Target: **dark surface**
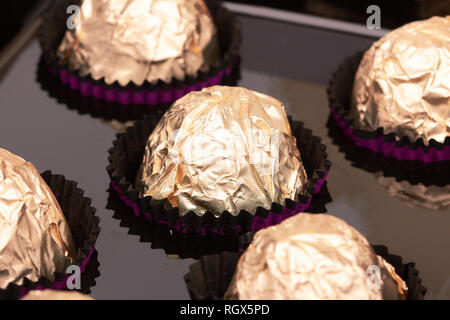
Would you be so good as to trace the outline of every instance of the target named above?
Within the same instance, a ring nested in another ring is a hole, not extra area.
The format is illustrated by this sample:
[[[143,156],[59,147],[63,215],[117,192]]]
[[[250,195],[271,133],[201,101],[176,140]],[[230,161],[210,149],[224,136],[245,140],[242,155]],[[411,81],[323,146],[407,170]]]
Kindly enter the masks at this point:
[[[450,274],[450,239],[448,232],[450,213],[448,209],[435,211],[418,207],[389,195],[373,174],[352,166],[327,135],[328,104],[324,85],[344,57],[369,46],[371,39],[259,19],[241,17],[244,41],[242,48],[243,77],[240,85],[272,95],[285,103],[287,112],[324,139],[332,164],[328,186],[334,201],[327,206],[329,212],[344,219],[368,237],[370,243],[388,245],[390,253],[401,255],[404,262],[415,261],[430,298],[450,298],[449,278]],[[50,169],[55,173],[62,173],[69,179],[78,181],[79,187],[86,191],[86,196],[91,197],[101,219],[101,231],[96,245],[101,275],[96,279],[97,285],[91,289],[93,297],[100,299],[189,299],[183,278],[194,260],[168,257],[162,249],[152,249],[152,244],[140,242],[138,236],[128,234],[129,228],[120,226],[120,220],[113,218],[114,212],[106,208],[108,196],[107,151],[121,126],[72,111],[48,96],[36,81],[36,72],[41,50],[35,40],[20,55],[8,73],[0,82],[0,146],[9,150],[34,163],[40,172]]]
[[[369,16],[366,12],[367,8],[371,5],[375,5],[379,6],[381,14],[381,28],[394,29],[406,23],[417,20],[426,19],[436,15],[444,16],[450,14],[450,2],[443,0],[398,0],[394,1],[388,0],[301,0],[294,1],[272,0],[228,0],[236,3],[270,7],[287,11],[303,13],[328,18],[355,23],[364,24]]]
[[[15,0],[13,1],[2,1],[0,4],[0,50],[9,42],[20,29],[25,21],[27,16],[33,9],[38,2],[38,0]]]

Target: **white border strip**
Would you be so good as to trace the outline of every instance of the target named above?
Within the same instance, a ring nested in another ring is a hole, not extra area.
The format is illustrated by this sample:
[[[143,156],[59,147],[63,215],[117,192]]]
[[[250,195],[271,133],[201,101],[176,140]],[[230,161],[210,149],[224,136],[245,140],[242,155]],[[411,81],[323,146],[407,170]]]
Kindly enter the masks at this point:
[[[282,10],[259,6],[234,3],[228,2],[224,2],[225,7],[231,11],[242,14],[252,16],[277,20],[297,24],[326,29],[365,36],[375,38],[380,38],[390,31],[387,29],[371,30],[364,26],[359,24],[320,17],[306,14],[289,12]]]

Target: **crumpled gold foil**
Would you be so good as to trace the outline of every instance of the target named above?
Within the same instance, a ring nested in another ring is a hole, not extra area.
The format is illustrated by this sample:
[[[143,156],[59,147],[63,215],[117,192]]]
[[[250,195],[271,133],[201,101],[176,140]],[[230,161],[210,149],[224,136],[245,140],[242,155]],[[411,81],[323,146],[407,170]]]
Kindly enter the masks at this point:
[[[406,284],[393,272],[394,268],[375,253],[366,238],[342,220],[328,214],[314,214],[300,213],[282,222],[281,224],[264,229],[256,233],[250,245],[240,258],[231,283],[225,295],[225,299],[265,299],[272,300],[281,299],[304,300],[327,299],[400,299],[406,297]],[[373,269],[378,269],[380,273],[375,273]]]
[[[377,182],[386,189],[391,196],[401,199],[410,207],[418,206],[434,210],[442,210],[450,207],[450,185],[442,186],[438,186],[434,185],[426,186],[420,183],[413,185],[406,181],[397,182],[394,177],[385,177],[380,173],[375,174]]]
[[[77,291],[59,290],[54,290],[49,289],[45,290],[33,290],[24,296],[21,300],[94,300],[92,297],[81,293]]]
[[[307,183],[307,176],[283,106],[281,102],[269,96],[243,88],[219,86],[213,86],[197,92],[192,92],[175,102],[163,117],[147,141],[143,161],[137,183],[141,190],[141,196],[152,196],[153,201],[160,199],[167,199],[171,206],[179,207],[181,216],[192,210],[199,216],[209,211],[218,217],[225,210],[235,216],[243,209],[254,215],[258,205],[269,210],[273,201],[284,205],[285,198],[296,200],[298,195],[303,192]]]
[[[432,18],[407,24],[391,32],[373,44],[364,56],[356,74],[353,90],[351,114],[356,121],[355,127],[360,129],[373,131],[382,126],[386,133],[395,133],[397,137],[407,136],[413,142],[421,137],[426,145],[430,139],[434,139],[438,142],[443,143],[446,137],[450,135],[450,16]]]
[[[173,77],[183,80],[186,75],[195,76],[199,70],[208,70],[209,66],[218,64],[219,54],[219,46],[214,24],[204,0],[83,0],[79,21],[79,25],[76,29],[67,31],[57,53],[61,61],[69,66],[70,70],[78,70],[81,77],[89,74],[96,80],[104,77],[107,84],[117,81],[124,86],[131,82],[140,85],[145,81],[155,82],[160,79],[169,83]]]
[[[70,230],[57,201],[52,192],[32,164],[6,150],[0,148],[0,283],[0,288],[5,289],[9,283],[22,284],[25,277],[32,281],[36,281],[42,276],[53,281],[55,272],[63,272],[75,256],[75,245]]]

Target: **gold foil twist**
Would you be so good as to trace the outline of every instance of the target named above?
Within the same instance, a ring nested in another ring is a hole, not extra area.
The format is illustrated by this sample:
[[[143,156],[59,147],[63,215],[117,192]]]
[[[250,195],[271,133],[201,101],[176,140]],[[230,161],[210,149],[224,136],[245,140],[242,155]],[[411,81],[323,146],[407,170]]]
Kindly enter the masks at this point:
[[[65,269],[75,256],[75,245],[68,225],[54,195],[32,164],[6,150],[0,148],[0,288],[5,289],[9,283],[22,284],[25,277],[32,281],[36,281],[42,276],[53,281],[55,272],[65,272]]]
[[[303,192],[307,183],[307,176],[283,106],[281,102],[269,96],[243,88],[219,86],[215,86],[197,92],[193,92],[176,101],[166,113],[148,139],[142,165],[137,183],[141,189],[141,196],[153,196],[153,201],[166,198],[173,207],[179,207],[182,216],[191,210],[200,216],[208,211],[219,217],[224,210],[236,216],[243,209],[254,215],[258,205],[269,210],[273,201],[284,205],[285,197],[297,201],[297,196]]]
[[[219,46],[213,21],[203,0],[83,0],[77,28],[67,32],[58,50],[58,55],[63,64],[68,64],[70,69],[79,71],[80,76],[90,75],[96,80],[104,78],[107,84],[117,81],[124,86],[131,82],[141,86],[145,81],[154,82],[160,80],[170,82],[173,77],[183,80],[186,75],[195,76],[199,70],[208,70],[209,66],[218,64],[219,54]]]
[[[250,245],[240,258],[231,283],[225,295],[225,299],[270,299],[291,299],[295,300],[312,299],[399,299],[404,298],[407,291],[405,283],[396,275],[392,266],[375,254],[369,242],[357,231],[342,220],[328,214],[315,214],[299,213],[277,225],[258,231]]]
[[[352,114],[356,122],[356,128],[373,131],[382,126],[386,134],[394,132],[398,138],[406,136],[413,142],[422,137],[426,146],[431,138],[442,144],[446,137],[450,135],[450,16],[445,17],[434,17],[427,20],[409,23],[391,32],[373,44],[365,54],[356,73],[352,101]]]

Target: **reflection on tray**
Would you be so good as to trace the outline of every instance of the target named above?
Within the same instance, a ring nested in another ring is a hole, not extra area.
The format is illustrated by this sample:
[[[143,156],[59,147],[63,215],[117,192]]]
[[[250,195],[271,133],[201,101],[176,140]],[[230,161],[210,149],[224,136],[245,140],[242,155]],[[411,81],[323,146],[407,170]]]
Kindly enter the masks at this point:
[[[390,195],[405,201],[407,205],[424,207],[429,209],[438,210],[444,209],[450,206],[450,185],[444,186],[443,187],[431,185],[432,186],[425,186],[422,184],[413,185],[406,181],[397,182],[395,178],[389,177],[385,177],[380,173],[376,173],[375,176],[379,184],[387,190]]]

